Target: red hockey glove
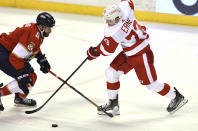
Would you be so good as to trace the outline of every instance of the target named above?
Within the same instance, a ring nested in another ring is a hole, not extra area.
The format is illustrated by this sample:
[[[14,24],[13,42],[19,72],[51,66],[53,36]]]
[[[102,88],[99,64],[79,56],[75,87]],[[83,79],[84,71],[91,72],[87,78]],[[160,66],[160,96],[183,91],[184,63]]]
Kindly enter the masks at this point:
[[[88,60],[92,60],[95,59],[101,55],[97,52],[96,47],[90,47],[87,51]]]

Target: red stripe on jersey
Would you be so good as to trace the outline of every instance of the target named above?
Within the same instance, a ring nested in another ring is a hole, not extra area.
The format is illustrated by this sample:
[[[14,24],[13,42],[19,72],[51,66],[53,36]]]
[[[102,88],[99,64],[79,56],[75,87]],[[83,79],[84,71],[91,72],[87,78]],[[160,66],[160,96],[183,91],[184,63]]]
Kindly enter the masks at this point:
[[[170,86],[168,84],[164,83],[164,88],[159,92],[158,93],[163,96],[165,96],[170,90]]]
[[[134,49],[142,43],[145,39],[142,39],[140,40],[130,47],[124,48],[123,49],[125,52],[130,51]]]
[[[134,10],[134,5],[132,1],[133,0],[130,0],[129,3],[130,8],[133,10]]]
[[[114,53],[118,45],[118,43],[111,37],[106,37],[102,40],[101,44],[101,45],[100,44],[97,49],[99,52],[101,54],[105,56],[106,56],[105,52],[103,52],[100,48],[100,46],[102,45],[103,46],[105,51],[109,53]]]
[[[107,89],[112,90],[118,90],[120,87],[120,82],[112,83],[107,82]]]
[[[22,59],[13,54],[11,54],[9,58],[9,60],[13,67],[17,70],[23,69],[24,67],[24,59]]]

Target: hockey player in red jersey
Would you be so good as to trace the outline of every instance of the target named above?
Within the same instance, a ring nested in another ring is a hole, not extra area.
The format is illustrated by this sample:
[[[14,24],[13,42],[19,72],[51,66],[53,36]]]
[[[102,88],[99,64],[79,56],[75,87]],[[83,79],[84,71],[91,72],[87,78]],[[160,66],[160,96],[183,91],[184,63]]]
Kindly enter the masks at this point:
[[[55,21],[52,15],[46,12],[42,12],[44,13],[41,13],[37,16],[36,23],[31,23],[23,25],[23,27],[19,27],[14,30],[15,31],[8,33],[10,34],[2,33],[0,36],[0,70],[4,72],[6,74],[15,79],[0,89],[0,111],[4,111],[4,107],[1,101],[1,96],[5,96],[16,93],[15,94],[14,104],[18,105],[33,106],[37,105],[35,100],[26,98],[36,81],[37,77],[37,76],[34,71],[29,62],[29,61],[35,57],[40,66],[40,70],[44,73],[48,73],[48,70],[50,70],[50,65],[45,56],[41,51],[40,47],[43,42],[44,38],[44,37],[48,37],[51,32],[52,27],[56,26],[55,25]]]
[[[184,98],[184,96],[180,94],[176,88],[172,87],[166,83],[161,83],[157,80],[157,76],[154,65],[154,56],[149,44],[149,36],[146,31],[146,27],[139,24],[139,22],[135,19],[134,14],[134,6],[132,0],[123,0],[117,5],[112,5],[104,9],[103,15],[105,20],[108,25],[105,29],[104,33],[104,37],[101,43],[96,47],[90,47],[87,51],[88,59],[91,60],[95,59],[101,55],[108,56],[112,54],[116,49],[119,44],[121,44],[123,50],[118,54],[107,69],[106,71],[107,85],[107,92],[109,99],[108,104],[103,105],[98,108],[98,114],[103,114],[100,109],[110,112],[114,115],[119,115],[120,113],[119,111],[118,94],[120,86],[120,82],[119,79],[122,74],[127,74],[130,70],[134,69],[139,80],[142,85],[146,85],[147,88],[161,95],[171,99],[171,101],[167,108],[167,112],[173,113],[187,103],[188,100]]]

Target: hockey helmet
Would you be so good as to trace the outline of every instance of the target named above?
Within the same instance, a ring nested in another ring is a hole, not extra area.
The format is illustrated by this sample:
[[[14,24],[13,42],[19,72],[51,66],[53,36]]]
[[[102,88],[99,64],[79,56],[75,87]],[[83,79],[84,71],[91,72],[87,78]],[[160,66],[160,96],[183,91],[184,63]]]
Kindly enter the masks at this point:
[[[115,20],[118,16],[120,19],[122,16],[121,8],[117,5],[115,4],[108,6],[104,9],[103,14],[104,19],[107,21],[108,20],[112,20],[115,24]]]
[[[51,27],[55,26],[55,21],[52,15],[46,12],[43,12],[38,15],[36,20],[37,24],[40,24],[47,27]]]

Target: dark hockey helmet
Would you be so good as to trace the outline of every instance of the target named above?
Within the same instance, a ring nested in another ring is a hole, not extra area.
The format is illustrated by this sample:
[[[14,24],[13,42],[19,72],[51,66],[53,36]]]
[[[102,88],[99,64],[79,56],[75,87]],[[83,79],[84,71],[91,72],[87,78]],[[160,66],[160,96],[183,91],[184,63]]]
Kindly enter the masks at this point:
[[[43,12],[38,15],[36,20],[37,24],[40,24],[47,27],[51,27],[55,26],[55,21],[52,15],[46,12]]]

